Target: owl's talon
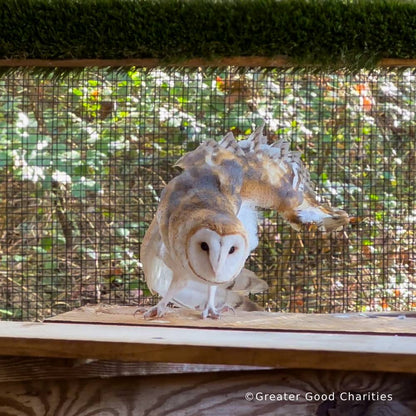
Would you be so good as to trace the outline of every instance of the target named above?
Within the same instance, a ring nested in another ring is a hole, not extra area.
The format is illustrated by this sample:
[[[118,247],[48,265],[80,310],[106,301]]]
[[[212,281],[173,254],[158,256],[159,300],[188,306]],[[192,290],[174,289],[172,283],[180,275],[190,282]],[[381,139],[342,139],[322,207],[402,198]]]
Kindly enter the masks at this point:
[[[154,306],[145,312],[143,310],[142,313],[144,312],[144,316],[143,314],[144,319],[160,318],[163,317],[166,311],[166,308],[163,308],[158,305]],[[140,309],[139,308],[136,312],[140,311]]]
[[[221,313],[231,311],[235,314],[235,312],[234,308],[228,305],[223,305],[219,310],[216,308],[207,306],[202,313],[202,318],[204,319],[208,318],[215,319],[219,319],[221,314]]]
[[[135,318],[138,313],[143,314],[148,310],[144,307],[141,307],[137,309],[136,310],[133,315]]]
[[[232,306],[228,305],[223,305],[220,311],[221,313],[224,312],[229,312],[231,311],[235,316],[236,312],[235,310]]]
[[[207,307],[202,313],[202,318],[204,319],[208,318],[215,319],[219,319],[220,315],[216,309],[215,308]]]

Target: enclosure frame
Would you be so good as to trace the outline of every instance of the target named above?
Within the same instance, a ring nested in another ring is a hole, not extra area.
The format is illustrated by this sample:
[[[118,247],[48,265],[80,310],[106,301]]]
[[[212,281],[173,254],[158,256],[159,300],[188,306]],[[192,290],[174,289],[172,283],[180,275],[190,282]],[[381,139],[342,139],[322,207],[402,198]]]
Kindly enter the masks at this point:
[[[11,362],[22,368],[27,360],[34,359],[29,366],[43,369],[38,379],[61,383],[61,379],[76,383],[85,377],[100,390],[104,381],[100,378],[106,370],[108,377],[122,377],[128,375],[141,387],[144,374],[153,376],[161,394],[169,394],[178,379],[171,373],[175,371],[195,382],[205,383],[212,400],[217,397],[222,375],[235,371],[237,379],[241,381],[253,374],[272,391],[283,384],[281,375],[292,376],[294,370],[303,370],[295,376],[304,383],[313,379],[315,372],[329,371],[336,380],[352,372],[375,372],[364,377],[402,377],[403,388],[409,383],[414,383],[416,371],[416,331],[404,332],[400,326],[404,314],[388,317],[398,327],[397,332],[385,333],[379,325],[380,319],[370,319],[375,330],[355,333],[341,329],[311,330],[308,322],[302,322],[303,316],[299,315],[300,328],[260,329],[229,328],[218,319],[214,328],[207,328],[194,322],[190,327],[185,314],[175,321],[170,314],[165,318],[143,324],[139,316],[137,325],[125,321],[126,316],[131,314],[130,310],[123,315],[113,315],[114,322],[76,322],[57,316],[43,323],[23,322],[0,322],[0,347],[5,365],[0,364],[2,379],[18,391],[22,383],[26,386],[32,385],[30,379],[20,374],[15,378],[9,368]],[[119,61],[107,60],[48,61],[0,60],[0,66],[18,67],[73,68],[87,66],[130,66],[157,67],[161,61],[152,59]],[[273,67],[290,67],[285,58],[272,59],[235,57],[220,59],[209,64],[214,66],[233,65]],[[402,60],[383,60],[382,66],[406,67],[416,65],[416,61]],[[72,374],[72,370],[80,365],[83,369],[88,361],[98,363],[96,368],[90,369],[83,374]],[[192,60],[181,63],[181,67],[195,67],[207,65],[206,60]],[[285,314],[263,312],[263,317],[285,320]],[[257,325],[261,315],[254,318],[244,316],[243,324]],[[147,391],[142,393],[136,389],[133,394],[145,401],[151,394]],[[186,364],[196,364],[193,376],[189,376]],[[324,316],[314,315],[316,325],[323,325]],[[143,370],[144,363],[157,363],[149,370]],[[247,400],[241,398],[241,409],[247,409]],[[66,366],[71,369],[69,377],[63,375]],[[353,314],[343,316],[345,320],[357,318]],[[107,386],[100,391],[110,391],[114,386]],[[242,319],[237,311],[234,319]],[[275,377],[277,384],[273,384],[270,377]],[[407,322],[413,314],[407,314]],[[61,360],[67,360],[64,368]]]

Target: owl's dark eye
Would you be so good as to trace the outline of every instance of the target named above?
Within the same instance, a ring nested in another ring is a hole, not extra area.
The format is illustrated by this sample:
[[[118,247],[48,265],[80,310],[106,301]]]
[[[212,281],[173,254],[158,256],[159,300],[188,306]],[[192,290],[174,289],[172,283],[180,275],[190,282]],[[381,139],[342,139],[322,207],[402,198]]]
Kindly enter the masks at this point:
[[[229,251],[229,254],[233,254],[235,252],[236,248],[233,246],[232,246]]]
[[[202,242],[200,245],[200,246],[203,251],[207,251],[207,252],[209,251],[209,247],[207,243],[206,242]]]

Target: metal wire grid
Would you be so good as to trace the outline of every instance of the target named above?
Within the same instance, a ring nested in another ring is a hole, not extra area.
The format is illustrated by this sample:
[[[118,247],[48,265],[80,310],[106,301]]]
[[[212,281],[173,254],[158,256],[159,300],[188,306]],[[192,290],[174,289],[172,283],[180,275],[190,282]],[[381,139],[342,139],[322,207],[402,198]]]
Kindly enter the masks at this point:
[[[415,308],[416,252],[415,121],[416,82],[412,71],[361,73],[357,75],[333,74],[307,74],[272,71],[239,71],[228,69],[208,72],[133,70],[127,73],[104,70],[86,70],[79,74],[56,78],[16,72],[0,79],[0,312],[2,319],[37,320],[87,303],[152,304],[155,300],[144,284],[139,255],[140,242],[155,212],[161,189],[178,171],[171,166],[183,152],[192,150],[203,140],[220,137],[231,128],[237,136],[247,134],[265,119],[270,140],[284,137],[290,139],[292,148],[300,150],[323,199],[345,209],[351,216],[351,225],[344,230],[327,236],[311,225],[298,232],[291,230],[273,211],[264,211],[260,223],[260,244],[247,265],[270,284],[268,292],[252,297],[270,310],[298,312],[330,312],[376,310],[407,310]]]

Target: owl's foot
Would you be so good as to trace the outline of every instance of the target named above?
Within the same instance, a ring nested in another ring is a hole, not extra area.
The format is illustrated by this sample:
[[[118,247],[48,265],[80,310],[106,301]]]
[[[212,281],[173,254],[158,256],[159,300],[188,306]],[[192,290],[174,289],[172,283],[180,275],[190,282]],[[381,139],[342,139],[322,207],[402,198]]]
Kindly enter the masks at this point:
[[[145,319],[158,318],[163,316],[165,312],[165,310],[158,307],[158,305],[156,305],[144,313],[144,317]]]
[[[202,318],[204,319],[208,318],[215,319],[219,319],[221,314],[221,313],[231,311],[235,314],[235,309],[228,305],[223,305],[222,307],[218,309],[214,307],[210,306],[208,306],[203,310],[202,314]]]
[[[142,313],[144,318],[144,319],[148,319],[157,318],[163,317],[166,311],[166,307],[164,307],[160,305],[156,305],[147,310],[144,308],[140,308],[135,311],[134,316],[138,313]]]
[[[137,309],[136,310],[133,315],[135,318],[137,314],[144,314],[147,310],[147,308],[143,307],[141,307]]]
[[[220,315],[220,312],[215,308],[211,307],[207,307],[203,310],[202,314],[202,318],[205,319],[209,317],[210,318],[215,319],[219,319]]]

